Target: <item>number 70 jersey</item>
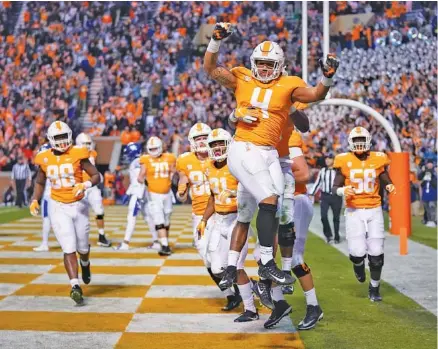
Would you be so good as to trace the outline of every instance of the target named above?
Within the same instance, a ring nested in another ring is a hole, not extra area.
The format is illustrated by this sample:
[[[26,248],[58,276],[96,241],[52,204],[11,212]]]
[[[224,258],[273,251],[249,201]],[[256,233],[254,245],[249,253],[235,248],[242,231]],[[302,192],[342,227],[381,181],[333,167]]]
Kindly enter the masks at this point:
[[[170,153],[164,153],[158,157],[153,157],[147,154],[140,157],[140,164],[146,166],[146,179],[148,184],[148,188],[149,192],[161,194],[166,194],[170,191],[171,185],[171,174],[172,170],[175,166],[176,159],[174,155]]]
[[[346,153],[340,154],[335,157],[333,167],[339,169],[344,177],[346,178],[345,183],[346,186],[352,186],[355,190],[355,195],[346,197],[346,206],[350,208],[374,208],[381,205],[381,198],[379,194],[380,186],[379,176],[384,171],[386,166],[389,165],[390,161],[386,154],[381,152],[370,152],[370,153],[366,160],[362,161],[352,153]]]

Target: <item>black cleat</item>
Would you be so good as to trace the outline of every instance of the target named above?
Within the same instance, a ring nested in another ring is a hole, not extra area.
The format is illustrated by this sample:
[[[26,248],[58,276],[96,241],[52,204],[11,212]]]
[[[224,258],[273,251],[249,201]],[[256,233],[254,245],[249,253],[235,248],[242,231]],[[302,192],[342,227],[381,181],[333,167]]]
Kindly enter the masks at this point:
[[[262,280],[258,281],[250,280],[253,282],[252,289],[255,294],[259,299],[262,304],[266,307],[270,309],[274,309],[274,306],[271,294],[271,290],[272,282],[271,280]]]
[[[274,301],[274,308],[268,320],[264,323],[264,327],[267,329],[271,328],[277,324],[285,317],[289,315],[292,311],[292,307],[284,300],[277,301],[279,302]]]
[[[157,253],[161,256],[169,256],[173,253],[172,252],[169,246],[161,246],[161,250]]]
[[[376,287],[373,287],[370,283],[369,288],[369,292],[368,296],[371,301],[374,302],[378,302],[382,301],[382,298],[380,294],[380,285]]]
[[[365,264],[366,263],[361,263],[363,264],[358,266],[354,264],[353,263],[353,267],[356,278],[360,283],[364,283],[366,281]]]
[[[227,267],[221,280],[218,285],[221,290],[223,291],[233,286],[237,279],[237,268],[234,266],[227,266]]]
[[[322,310],[320,306],[319,305],[313,306],[315,305],[307,305],[306,315],[304,319],[298,324],[298,330],[309,330],[315,327],[318,321],[322,320],[324,315]]]
[[[264,265],[260,265],[259,268],[258,273],[260,277],[271,280],[275,282],[279,285],[288,285],[293,283],[294,282],[294,278],[286,272],[279,269],[276,264],[273,258],[268,263]]]
[[[292,295],[294,292],[294,286],[292,285],[285,285],[281,286],[281,289],[283,294]]]
[[[77,305],[83,305],[84,299],[83,300],[83,295],[81,287],[78,285],[74,285],[71,290],[70,295],[71,299],[73,299]]]
[[[99,238],[97,243],[99,246],[106,247],[111,247],[112,244],[110,240],[107,240],[106,236],[101,234],[99,234]]]
[[[227,296],[227,303],[222,309],[222,311],[230,311],[238,307],[242,301],[242,299],[240,295],[229,295],[231,296]]]
[[[85,284],[89,284],[91,281],[91,272],[90,267],[91,265],[90,260],[87,266],[83,266],[82,263],[80,263],[82,272],[82,279]]]
[[[242,314],[233,321],[236,322],[248,322],[258,320],[259,318],[258,312],[253,312],[249,310],[245,310]]]

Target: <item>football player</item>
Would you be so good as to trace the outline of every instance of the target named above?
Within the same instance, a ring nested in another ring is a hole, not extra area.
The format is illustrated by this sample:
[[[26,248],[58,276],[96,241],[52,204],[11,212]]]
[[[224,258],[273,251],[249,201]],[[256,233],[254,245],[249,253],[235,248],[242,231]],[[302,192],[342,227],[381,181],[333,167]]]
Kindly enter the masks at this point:
[[[382,300],[379,289],[381,274],[384,263],[384,222],[379,191],[381,182],[388,193],[395,194],[395,188],[386,169],[390,162],[386,154],[381,152],[371,152],[371,135],[364,127],[355,127],[349,134],[348,140],[350,152],[337,155],[334,161],[334,167],[337,171],[332,189],[333,193],[345,197],[346,206],[345,215],[346,235],[350,257],[357,280],[362,283],[366,281],[365,266],[364,261],[367,255],[371,278],[369,286],[369,299],[374,302]]]
[[[111,241],[107,240],[104,230],[104,210],[101,193],[100,189],[96,186],[90,188],[86,190],[85,196],[95,215],[96,223],[98,230],[99,236],[97,244],[104,247],[111,247]],[[97,157],[97,153],[95,149],[93,149],[93,144],[92,140],[90,136],[84,133],[80,133],[76,138],[75,142],[77,146],[82,146],[88,149],[90,153],[89,161],[95,166],[96,159]],[[89,179],[87,174],[85,171],[83,175],[83,180],[86,181]]]
[[[211,270],[213,274],[219,277],[226,269],[228,261],[228,254],[230,247],[231,235],[237,219],[237,199],[236,201],[238,181],[231,175],[227,165],[227,157],[229,145],[232,139],[230,133],[223,129],[219,128],[213,130],[208,137],[207,142],[209,157],[211,161],[205,172],[210,185],[211,195],[208,202],[207,207],[197,228],[199,237],[203,237],[207,226],[208,233],[205,238],[207,246],[206,249],[207,257],[211,262]],[[247,239],[241,252],[237,264],[237,283],[244,306],[244,312],[233,321],[238,322],[244,322],[253,321],[259,319],[258,311],[255,307],[252,292],[251,283],[246,273],[243,268],[248,249],[248,239]]]
[[[223,86],[233,90],[237,101],[237,108],[252,106],[258,110],[258,114],[237,113],[233,117],[237,125],[234,140],[230,145],[228,163],[231,174],[239,181],[238,198],[238,222],[236,226],[236,232],[240,225],[249,225],[258,205],[257,229],[260,242],[261,264],[259,268],[259,275],[283,285],[293,283],[293,278],[278,268],[273,257],[274,230],[278,200],[284,189],[283,178],[277,152],[275,147],[280,139],[281,133],[286,124],[291,106],[295,102],[309,103],[324,99],[332,83],[332,79],[340,62],[332,55],[328,55],[326,61],[320,63],[324,75],[320,83],[315,87],[307,87],[302,79],[292,76],[285,76],[285,60],[283,51],[277,43],[266,41],[256,47],[251,56],[251,70],[243,67],[234,67],[231,71],[217,65],[218,54],[221,42],[232,34],[232,26],[228,23],[217,23],[214,29],[212,37],[204,57],[204,68],[207,74]],[[227,269],[222,280],[223,286],[229,287],[236,278],[236,267],[241,247],[233,241],[230,251]]]
[[[76,253],[79,252],[83,283],[90,284],[91,276],[89,256],[90,249],[89,242],[89,230],[88,203],[84,199],[85,191],[100,182],[100,174],[89,159],[89,151],[84,147],[73,146],[71,129],[65,122],[55,121],[50,126],[47,133],[51,148],[37,154],[34,161],[39,167],[37,174],[33,198],[30,207],[31,215],[38,216],[40,209],[39,201],[42,197],[47,177],[51,182],[51,199],[49,207],[49,215],[53,231],[64,253],[64,265],[72,286],[70,297],[78,304],[83,304],[83,296],[78,277],[78,263]],[[89,180],[83,182],[83,170],[89,175]]]
[[[207,142],[207,138],[211,132],[211,128],[207,125],[202,123],[197,123],[191,127],[188,136],[189,141],[192,151],[181,154],[177,160],[176,167],[179,177],[178,184],[177,199],[182,202],[185,202],[190,194],[192,202],[192,211],[193,233],[194,245],[203,260],[209,274],[217,286],[222,279],[212,273],[210,261],[206,257],[206,239],[198,239],[197,227],[201,220],[207,206],[208,201],[211,195],[208,180],[204,173],[209,162]],[[234,293],[230,287],[222,292],[227,298],[227,304],[221,309],[224,311],[229,311],[237,307],[242,302],[237,287]]]
[[[145,184],[137,182],[141,167],[140,162],[140,156],[142,152],[141,145],[137,143],[131,142],[124,148],[124,157],[130,162],[129,171],[130,184],[126,193],[126,194],[130,196],[129,200],[128,209],[127,222],[124,239],[122,243],[115,247],[116,250],[124,251],[129,250],[129,244],[135,228],[137,216],[139,212],[141,212],[146,223],[147,223],[153,238],[153,243],[148,247],[159,251],[161,248],[151,215],[147,213],[147,206],[145,202],[146,197],[145,194]]]
[[[171,181],[175,168],[176,157],[170,153],[163,153],[163,145],[160,138],[153,136],[147,141],[147,154],[140,157],[140,161],[141,169],[138,178],[138,183],[143,183],[147,182],[148,207],[148,211],[151,215],[161,244],[161,248],[159,255],[164,256],[172,254],[168,243],[168,239],[170,226],[170,218],[172,211],[172,203],[173,195],[171,191]]]
[[[50,200],[50,180],[47,178],[46,182],[42,200],[41,214],[43,222],[42,229],[42,242],[40,246],[33,248],[34,251],[39,252],[45,252],[49,251],[48,241],[48,237],[50,232],[51,227],[50,220],[48,213],[48,208]],[[50,145],[51,144],[47,143],[42,145],[38,152],[41,152],[50,149]]]

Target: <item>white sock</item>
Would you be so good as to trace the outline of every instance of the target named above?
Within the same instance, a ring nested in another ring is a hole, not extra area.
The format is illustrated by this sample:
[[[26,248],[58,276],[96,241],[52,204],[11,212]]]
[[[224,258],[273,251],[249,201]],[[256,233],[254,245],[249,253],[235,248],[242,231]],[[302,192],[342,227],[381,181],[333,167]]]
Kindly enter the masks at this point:
[[[124,242],[122,242],[121,245],[123,247],[129,247],[129,244]]]
[[[282,286],[276,286],[271,289],[272,295],[272,299],[277,302],[281,300],[285,300],[281,287]]]
[[[318,305],[318,301],[317,300],[315,288],[310,289],[312,290],[306,291],[304,292],[306,299],[306,304],[308,305],[312,305],[314,306]]]
[[[162,246],[168,246],[168,238],[166,237],[161,238],[159,239]]]
[[[80,264],[83,266],[87,266],[91,263],[90,262],[89,260],[85,261],[84,262],[81,258],[80,260]]]
[[[76,285],[79,285],[79,281],[76,277],[75,279],[70,279],[70,283],[72,287]]]
[[[292,267],[292,257],[283,257],[281,258],[282,264],[282,270],[285,271],[291,271]]]
[[[371,286],[374,287],[378,287],[380,284],[380,280],[376,280],[370,279]]]
[[[256,309],[254,304],[254,300],[250,283],[249,283],[242,285],[238,285],[239,290],[243,301],[244,307],[245,310],[249,310],[256,313]]]
[[[50,221],[51,220],[47,217],[45,217],[44,219],[43,217],[43,222],[42,239],[42,244],[47,246],[48,244],[48,238],[50,231],[51,226]]]
[[[101,235],[105,235],[104,230],[103,228],[99,228],[98,231],[99,234]]]
[[[263,265],[267,264],[269,261],[273,259],[273,247],[260,246],[260,249],[261,261]]]
[[[222,293],[225,297],[234,295],[234,293],[231,288],[229,288],[223,291],[222,292]]]
[[[130,216],[128,216],[127,221],[127,225],[126,227],[124,240],[126,241],[130,241],[136,224],[136,217]]]
[[[229,266],[233,266],[237,267],[238,260],[240,256],[240,252],[235,251],[231,250],[228,253],[228,264]]]

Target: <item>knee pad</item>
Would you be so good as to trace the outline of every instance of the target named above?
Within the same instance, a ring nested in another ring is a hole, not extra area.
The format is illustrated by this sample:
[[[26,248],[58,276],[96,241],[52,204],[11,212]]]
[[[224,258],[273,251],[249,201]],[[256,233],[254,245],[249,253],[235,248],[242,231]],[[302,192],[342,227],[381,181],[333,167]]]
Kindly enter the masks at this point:
[[[90,252],[90,245],[88,245],[88,249],[78,249],[77,252],[82,255],[86,254]]]
[[[354,256],[353,257],[350,253],[349,257],[350,261],[354,263],[355,264],[361,264],[364,260],[366,257],[365,255],[360,257]]]
[[[164,228],[165,229],[168,231],[170,230],[170,225],[165,225]]]
[[[96,215],[96,219],[99,220],[103,220],[104,218],[104,214],[99,214],[101,215]]]
[[[374,256],[368,255],[368,258],[370,270],[373,269],[380,269],[383,267],[384,263],[384,254],[382,254],[378,256]]]
[[[294,229],[294,223],[292,222],[285,225],[281,225],[279,226],[278,237],[278,242],[280,246],[285,247],[293,247],[295,240],[296,237]]]
[[[165,229],[165,228],[164,224],[159,224],[161,225],[155,225],[155,228],[156,230]]]
[[[310,269],[306,263],[302,263],[292,268],[292,271],[297,278],[300,278],[308,274],[310,274],[311,270]]]

